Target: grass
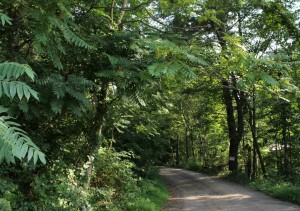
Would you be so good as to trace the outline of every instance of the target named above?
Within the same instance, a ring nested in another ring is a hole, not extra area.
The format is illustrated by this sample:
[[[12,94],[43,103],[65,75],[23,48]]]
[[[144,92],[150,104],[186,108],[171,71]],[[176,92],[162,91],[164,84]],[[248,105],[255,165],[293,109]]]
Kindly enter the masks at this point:
[[[269,178],[265,179],[249,180],[251,179],[246,178],[244,174],[234,174],[226,172],[224,174],[224,172],[218,175],[224,178],[224,179],[244,185],[252,189],[261,191],[262,192],[270,196],[281,200],[298,204],[300,204],[300,184],[295,184],[278,179],[277,178],[273,179]]]
[[[138,193],[134,196],[132,201],[127,203],[127,207],[125,208],[126,210],[135,211],[141,211],[139,210],[148,211],[156,211],[161,210],[161,209],[163,205],[167,200],[169,196],[167,188],[165,184],[159,176],[154,177],[156,178],[151,179],[147,179],[143,180],[140,184],[140,192]]]
[[[231,173],[228,171],[221,171],[218,169],[204,169],[200,163],[194,162],[190,162],[185,165],[180,167],[198,172],[202,172],[211,175],[217,175],[226,180],[241,184],[250,188],[256,190],[260,191],[270,196],[284,201],[300,204],[300,186],[299,182],[295,183],[288,182],[278,178],[274,178],[260,179],[252,180],[246,177],[245,174],[240,172],[236,173]]]
[[[298,204],[300,204],[300,185],[294,185],[288,182],[278,181],[256,180],[258,181],[256,181],[250,182],[247,186],[253,189],[259,190],[275,198],[286,201]]]

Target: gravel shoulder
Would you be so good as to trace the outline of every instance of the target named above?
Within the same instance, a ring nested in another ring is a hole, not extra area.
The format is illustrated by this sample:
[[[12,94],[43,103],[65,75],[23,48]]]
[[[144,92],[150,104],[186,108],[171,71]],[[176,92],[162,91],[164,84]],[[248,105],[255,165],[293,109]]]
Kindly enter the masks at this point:
[[[186,210],[193,211],[191,210],[215,211],[217,210],[236,211],[300,211],[300,206],[274,199],[260,192],[252,190],[240,185],[222,180],[220,178],[182,169],[162,167],[160,171],[160,174],[168,186],[171,197],[165,205],[163,209],[165,211]]]

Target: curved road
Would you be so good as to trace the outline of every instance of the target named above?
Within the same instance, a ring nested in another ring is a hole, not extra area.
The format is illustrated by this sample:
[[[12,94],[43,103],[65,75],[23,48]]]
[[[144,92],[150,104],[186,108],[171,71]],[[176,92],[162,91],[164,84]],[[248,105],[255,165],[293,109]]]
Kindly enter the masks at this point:
[[[225,181],[218,178],[199,173],[181,169],[161,167],[160,174],[168,185],[171,195],[171,197],[165,206],[163,210],[168,211],[178,210],[195,211],[215,211],[219,210],[228,211],[293,211],[297,210],[300,211],[300,206],[273,199],[260,192],[254,191],[246,188],[240,185]]]

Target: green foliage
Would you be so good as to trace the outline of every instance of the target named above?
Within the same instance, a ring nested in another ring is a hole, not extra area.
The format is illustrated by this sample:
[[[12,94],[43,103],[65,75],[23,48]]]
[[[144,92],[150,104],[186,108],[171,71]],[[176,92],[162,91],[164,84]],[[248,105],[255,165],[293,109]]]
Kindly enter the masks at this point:
[[[208,64],[203,58],[201,54],[197,55],[193,54],[193,49],[190,47],[176,45],[176,44],[170,41],[166,40],[161,40],[161,39],[153,41],[153,40],[144,39],[139,45],[146,50],[153,51],[154,57],[155,55],[156,61],[151,65],[149,65],[148,70],[152,76],[159,76],[164,74],[173,75],[176,73],[181,73],[186,77],[191,79],[195,79],[196,77],[193,67],[196,66],[199,68],[207,66]]]
[[[300,204],[300,197],[299,192],[300,188],[299,184],[295,184],[288,182],[286,182],[282,180],[275,177],[275,178],[262,179],[254,180],[247,178],[243,172],[234,173],[226,171],[224,171],[218,174],[225,179],[230,181],[239,183],[256,190],[258,190],[271,196],[278,199],[294,203]]]
[[[1,211],[11,211],[12,210],[10,204],[10,202],[4,199],[0,198],[0,207]]]
[[[28,101],[31,95],[32,96],[36,99],[38,100],[37,92],[32,89],[27,85],[24,83],[19,81],[19,79],[22,75],[26,74],[33,82],[35,78],[35,74],[29,66],[11,62],[7,62],[5,63],[0,63],[0,96],[5,95],[10,98],[14,98],[16,95],[21,100],[24,96]]]
[[[89,209],[91,206],[88,200],[88,191],[82,184],[79,177],[74,174],[75,170],[69,168],[67,172],[61,172],[58,174],[59,176],[51,174],[45,174],[35,178],[31,184],[32,188],[32,194],[38,199],[28,204],[21,205],[21,209],[28,209],[28,210],[40,208],[47,209],[67,209],[72,210],[85,209]],[[49,192],[55,193],[50,195],[49,196]]]
[[[21,125],[13,121],[11,116],[5,115],[9,110],[0,105],[0,123],[1,127],[0,132],[0,163],[4,160],[8,163],[15,163],[15,157],[21,160],[25,158],[29,161],[32,160],[35,165],[39,159],[44,164],[46,163],[45,156],[26,134],[26,132],[19,128]],[[30,88],[29,86],[22,82],[18,81],[25,73],[33,82],[35,74],[29,66],[23,65],[16,63],[0,63],[0,97],[3,97],[4,93],[8,98],[13,98],[17,95],[21,101],[24,96],[28,101],[31,95],[38,100],[37,92]]]
[[[134,194],[136,195],[126,202],[126,207],[124,210],[132,211],[130,210],[136,211],[143,210],[148,211],[152,211],[161,210],[162,207],[165,202],[168,198],[168,192],[166,186],[162,180],[156,176],[156,178],[151,180],[144,180],[139,183],[139,191]]]
[[[135,183],[133,176],[132,168],[134,167],[134,164],[127,160],[133,155],[127,152],[116,152],[111,149],[103,148],[99,148],[98,154],[93,163],[95,169],[91,178],[90,182],[92,187],[108,187],[113,188],[114,193],[113,198],[117,199],[121,198],[130,187],[132,185]]]
[[[69,75],[65,77],[59,74],[54,74],[54,73],[42,78],[37,82],[39,86],[48,88],[47,92],[43,93],[46,99],[42,99],[45,100],[50,101],[51,110],[56,114],[60,114],[68,103],[68,109],[70,109],[75,115],[80,116],[86,111],[86,108],[91,104],[84,92],[89,88],[93,88],[97,85],[93,82],[88,80],[81,76]],[[52,93],[48,91],[51,89]]]
[[[167,74],[168,75],[173,75],[178,72],[182,73],[185,77],[192,79],[194,79],[196,78],[196,74],[186,65],[184,63],[176,62],[170,62],[166,63],[155,63],[148,67],[148,70],[150,74],[157,77],[163,75]]]
[[[199,160],[195,159],[189,159],[186,161],[181,162],[180,167],[182,167],[182,168],[194,171],[203,172],[207,172],[204,170],[207,170],[203,167],[203,163]]]
[[[294,203],[300,204],[300,196],[299,192],[300,190],[300,186],[286,182],[282,181],[272,181],[260,180],[258,181],[250,182],[248,186],[254,189],[259,190],[275,198],[286,201]]]
[[[11,21],[13,20],[6,15],[2,13],[0,13],[0,18],[2,26],[4,26],[6,23],[11,25],[12,24]]]
[[[90,168],[90,162],[85,163],[81,168],[70,167],[59,161],[51,166],[53,172],[46,172],[34,178],[30,185],[26,187],[26,191],[30,193],[30,201],[26,196],[18,191],[23,186],[17,186],[10,181],[2,180],[3,174],[0,175],[0,197],[11,202],[13,210],[32,210],[36,209],[51,210],[58,210],[62,209],[75,210],[121,210],[159,210],[168,197],[167,189],[165,185],[158,176],[158,170],[153,171],[152,177],[147,179],[137,178],[131,168],[135,165],[128,160],[129,153],[111,151],[111,149],[101,148],[94,161],[95,165],[93,166],[92,177],[88,184],[86,179]],[[29,179],[24,176],[25,181]]]
[[[14,207],[13,206],[16,201],[21,200],[21,196],[20,192],[18,188],[18,185],[13,183],[11,180],[12,179],[8,179],[4,177],[3,177],[2,173],[2,169],[1,168],[0,183],[0,198],[5,200],[6,201],[10,202],[10,206]]]
[[[26,132],[21,129],[19,124],[11,120],[11,117],[7,116],[3,116],[3,113],[7,111],[4,107],[0,108],[0,112],[2,116],[0,116],[0,123],[1,127],[0,134],[1,139],[0,144],[0,163],[4,160],[8,163],[15,163],[14,156],[21,160],[25,158],[29,161],[32,160],[35,165],[38,159],[43,163],[46,164],[45,156],[26,134]]]
[[[59,19],[55,17],[49,17],[48,19],[51,24],[56,27],[60,29],[63,34],[63,35],[67,42],[71,43],[78,47],[82,47],[88,49],[92,49],[93,47],[86,43],[86,42],[76,35],[75,34],[75,33],[71,31],[67,24],[66,24]],[[64,11],[65,13],[65,10]]]

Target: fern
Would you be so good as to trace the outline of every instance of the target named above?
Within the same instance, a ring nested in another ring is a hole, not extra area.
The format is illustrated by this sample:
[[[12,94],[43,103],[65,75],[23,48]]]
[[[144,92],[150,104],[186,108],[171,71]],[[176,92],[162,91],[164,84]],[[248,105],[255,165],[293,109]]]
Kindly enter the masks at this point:
[[[26,134],[26,132],[21,129],[19,124],[13,121],[13,118],[4,114],[9,110],[1,105],[0,107],[0,163],[4,160],[8,163],[15,163],[15,156],[22,161],[26,156],[28,161],[33,160],[34,164],[36,164],[38,159],[43,163],[46,164],[45,156]],[[27,85],[23,82],[19,81],[19,78],[25,74],[33,81],[35,78],[35,74],[29,66],[11,62],[4,63],[0,63],[0,97],[6,96],[12,99],[16,96],[22,101],[25,97],[28,101],[31,96],[38,99],[37,92],[32,89]],[[27,110],[23,100],[19,105],[23,111]]]
[[[152,51],[153,54],[155,54],[156,61],[154,61],[148,68],[149,73],[154,76],[159,76],[163,74],[170,74],[172,75],[178,72],[189,78],[195,78],[196,76],[193,70],[193,67],[197,67],[200,68],[208,65],[208,63],[204,60],[202,55],[194,55],[192,47],[185,47],[179,46],[172,42],[167,40],[157,40],[153,42],[153,40],[148,40],[146,39],[141,42],[145,47],[140,47],[146,49],[143,51]]]
[[[261,80],[268,84],[272,86],[278,86],[279,84],[279,82],[271,76],[268,74],[264,72],[263,71],[260,75]]]
[[[35,75],[35,74],[31,69],[29,66],[11,62],[7,62],[5,63],[1,63],[0,66],[0,96],[5,95],[10,98],[14,98],[17,94],[20,100],[25,96],[28,101],[31,95],[32,96],[36,99],[38,100],[38,93],[32,89],[27,85],[23,82],[18,81],[18,78],[25,74],[34,81]]]
[[[127,58],[121,57],[117,57],[110,55],[106,54],[109,59],[110,62],[113,68],[118,67],[118,66],[123,68],[123,69],[127,68],[127,69],[131,68],[133,69],[137,67],[137,62],[135,60],[131,60]]]
[[[88,100],[82,92],[79,92],[75,90],[71,87],[66,87],[66,92],[76,99],[77,100],[82,103],[86,106],[89,105],[89,101]]]
[[[96,86],[95,82],[88,80],[81,76],[71,75],[67,76],[66,78],[61,75],[57,74],[52,74],[39,80],[37,83],[42,86],[47,86],[52,92],[55,96],[47,96],[52,98],[51,101],[51,109],[55,114],[62,113],[64,106],[68,106],[67,108],[71,110],[75,115],[77,115],[84,111],[86,107],[90,105],[90,101],[87,98],[84,92],[88,88]],[[72,107],[69,105],[73,103]]]
[[[0,13],[0,18],[2,26],[4,26],[6,23],[10,25],[12,24],[11,20],[12,22],[12,19],[6,15],[2,13]]]
[[[69,82],[70,81],[74,84],[81,85],[79,86],[85,85],[83,86],[93,87],[97,85],[93,82],[81,76],[73,75],[71,75],[67,78],[69,78]]]
[[[96,76],[106,78],[115,78],[116,74],[116,73],[110,70],[103,70],[100,72],[95,73]]]
[[[25,113],[27,113],[29,108],[28,103],[26,100],[22,99],[18,104],[19,109]]]
[[[34,80],[35,76],[35,74],[29,66],[13,62],[6,62],[4,63],[0,63],[0,70],[1,74],[0,76],[2,79],[5,78],[18,78],[25,73],[26,73],[27,76],[33,80]]]
[[[82,112],[86,111],[85,110],[85,109],[81,107],[81,106],[76,103],[70,103],[69,107],[74,114],[79,117],[82,116]]]
[[[195,78],[196,76],[195,74],[189,66],[184,64],[185,63],[178,61],[180,62],[172,62],[158,63],[154,63],[148,67],[148,70],[151,75],[157,77],[162,75],[165,74],[173,75],[178,72],[184,75],[185,77],[190,78]]]
[[[76,46],[76,47],[88,49],[92,49],[94,48],[77,35],[75,34],[74,29],[75,31],[77,26],[74,22],[72,14],[67,9],[62,2],[51,2],[53,7],[52,9],[47,11],[41,10],[37,8],[27,8],[26,12],[31,18],[35,20],[36,24],[34,28],[33,27],[34,33],[34,39],[33,46],[40,56],[46,56],[50,58],[55,68],[59,69],[63,69],[63,65],[61,61],[61,55],[66,55],[66,43],[69,43]],[[60,11],[60,17],[57,17],[52,11]]]
[[[52,87],[53,91],[53,92],[56,96],[58,98],[63,98],[65,96],[66,92],[66,88],[64,84],[62,83],[57,83],[56,85]]]
[[[8,163],[15,163],[15,157],[21,160],[27,158],[28,161],[33,160],[34,164],[36,164],[38,159],[45,164],[46,162],[45,156],[26,134],[26,132],[21,129],[19,124],[13,121],[11,117],[2,115],[0,117],[0,163],[4,160]],[[6,112],[8,110],[3,107],[0,107],[0,113]]]
[[[54,43],[49,43],[51,47],[47,47],[45,50],[46,54],[49,56],[52,61],[54,66],[60,70],[64,69],[63,68],[63,65],[58,54],[57,49],[52,46],[56,44],[57,43],[52,42]]]
[[[63,106],[64,103],[63,100],[59,99],[54,99],[54,100],[50,102],[52,103],[50,103],[52,111],[57,114],[57,113],[61,113]]]
[[[70,29],[65,23],[54,17],[49,17],[48,19],[50,23],[60,29],[63,34],[64,38],[68,41],[67,42],[75,44],[75,46],[80,47],[82,47],[88,49],[93,49],[93,47],[85,42],[85,41],[80,38],[73,32]]]

